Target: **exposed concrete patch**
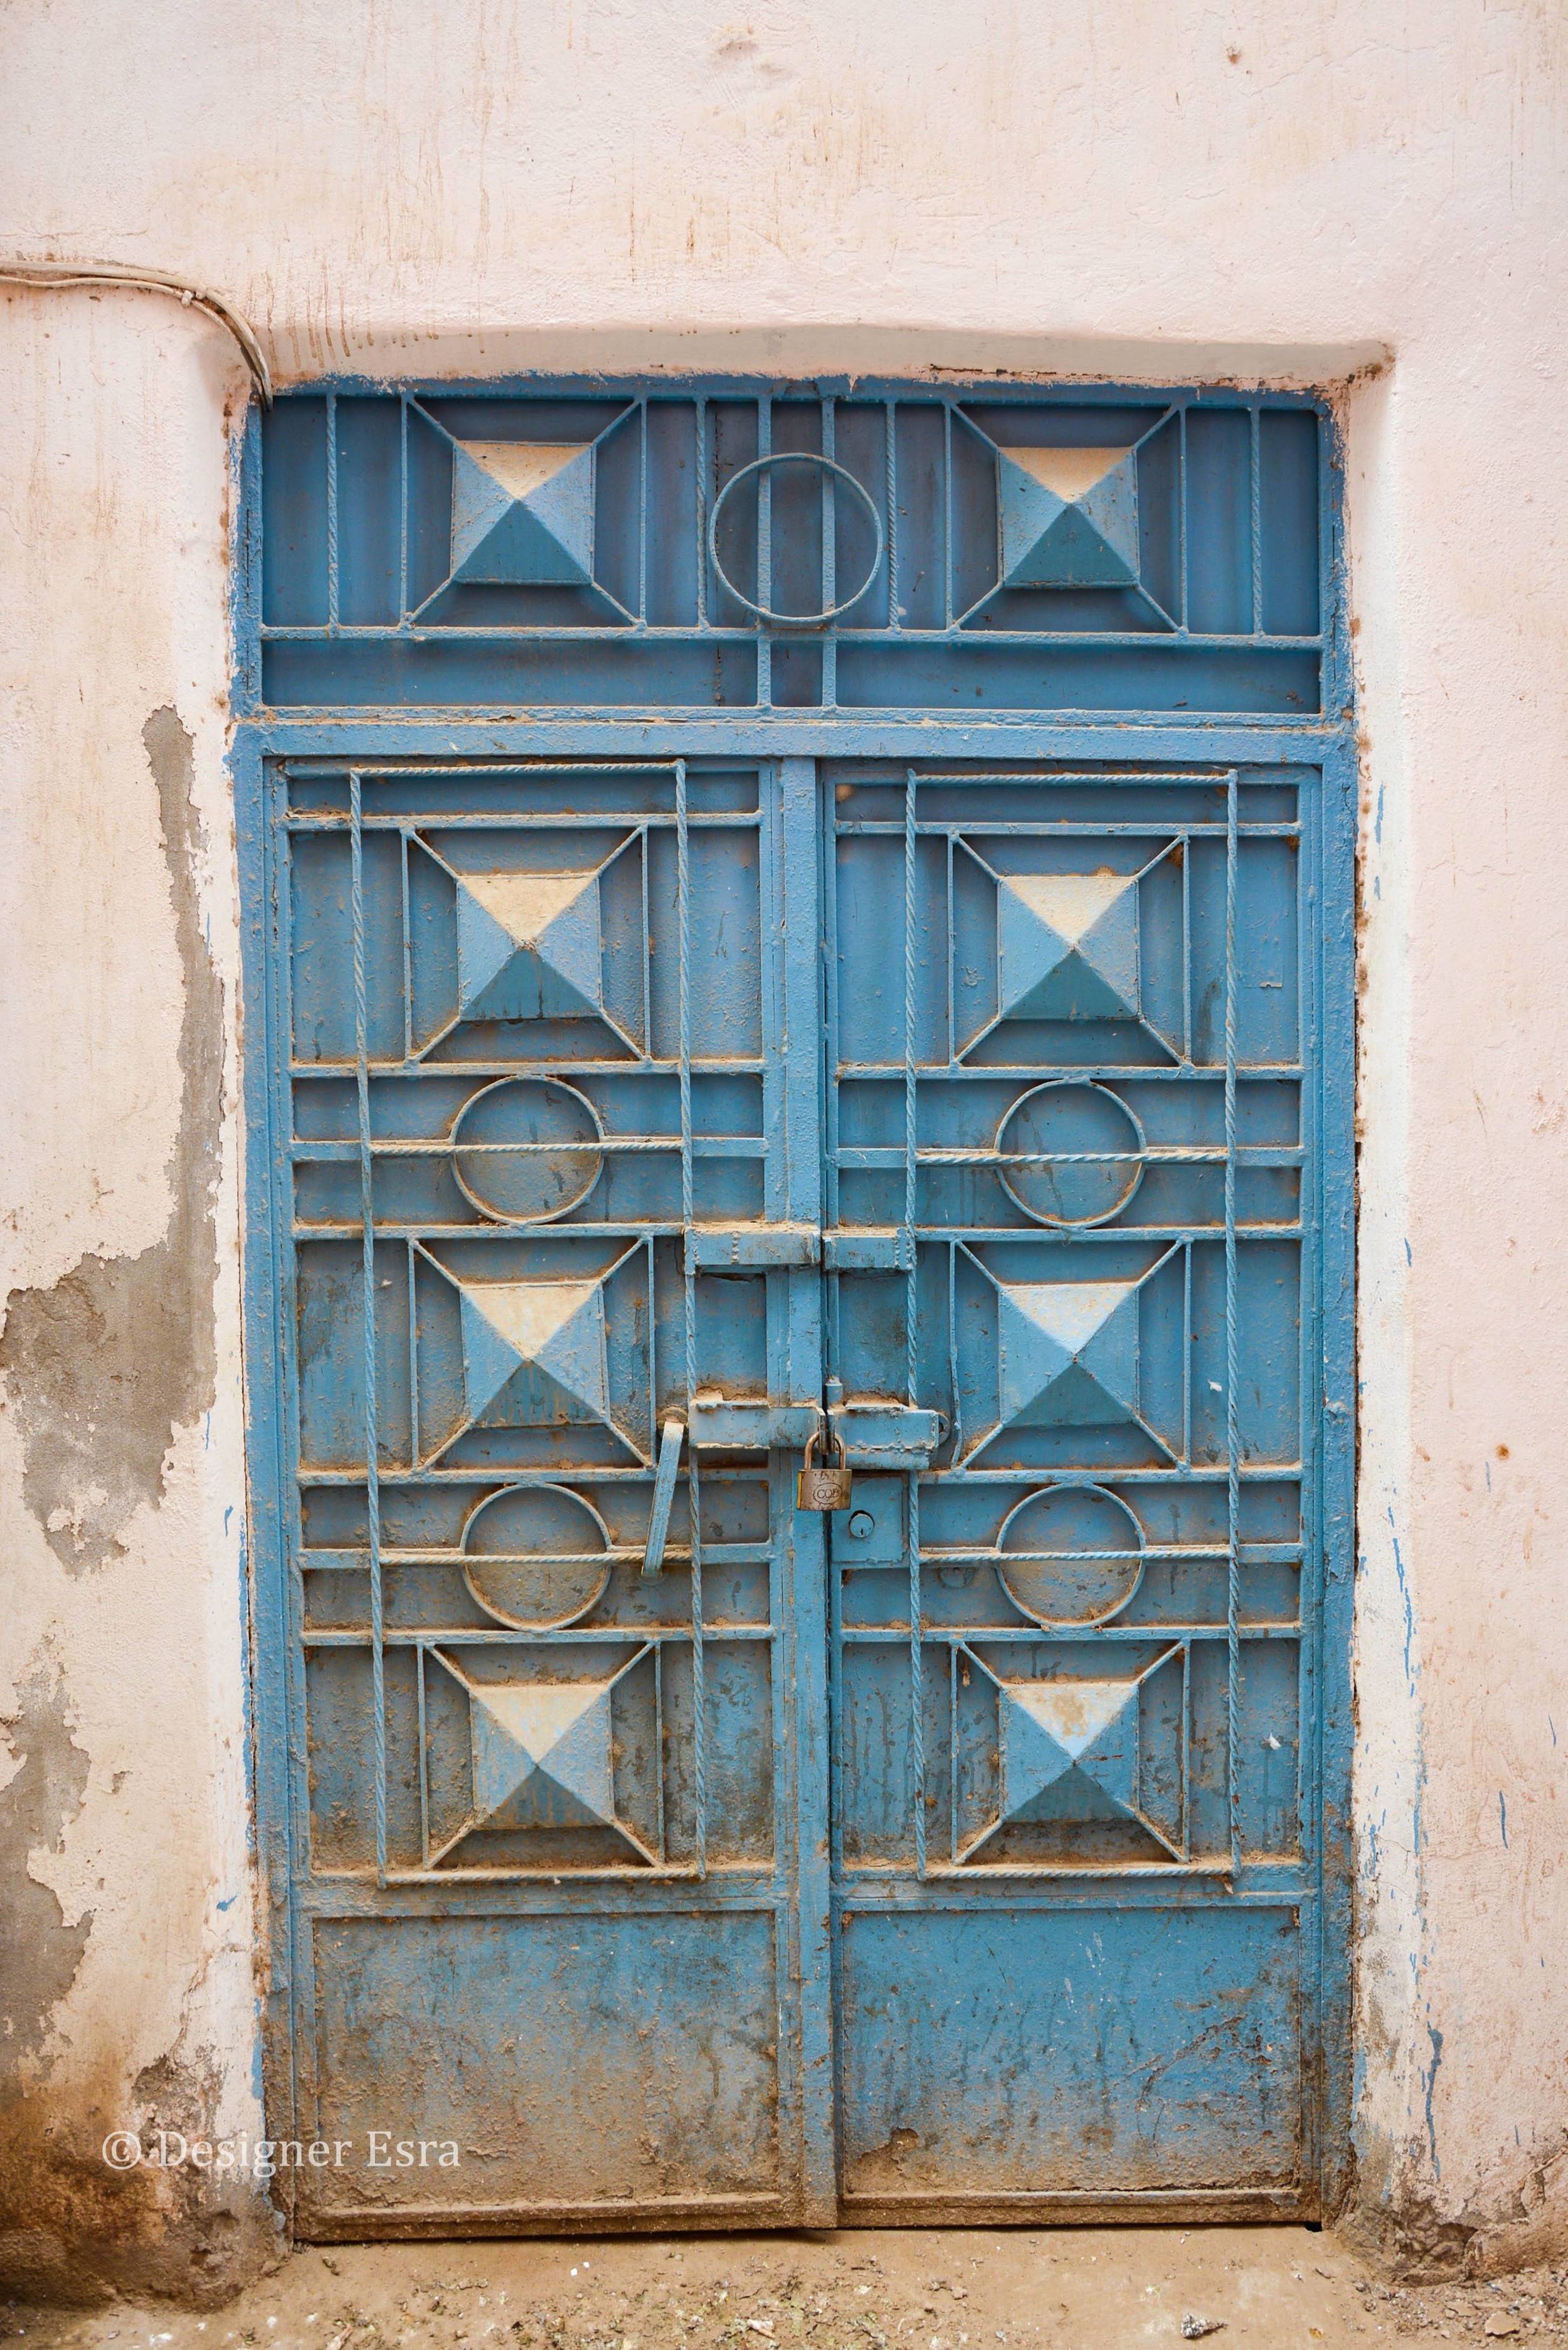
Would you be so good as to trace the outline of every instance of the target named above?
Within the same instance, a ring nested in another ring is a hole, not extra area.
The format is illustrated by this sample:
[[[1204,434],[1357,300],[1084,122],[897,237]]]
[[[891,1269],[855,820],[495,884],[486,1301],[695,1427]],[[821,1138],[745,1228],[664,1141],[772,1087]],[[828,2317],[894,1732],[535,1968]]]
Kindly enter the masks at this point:
[[[139,1504],[161,1502],[168,1450],[175,1428],[192,1425],[213,1401],[217,1374],[213,1297],[218,1272],[214,1211],[219,1176],[223,1052],[223,988],[203,934],[196,867],[207,846],[195,806],[193,740],[171,706],[151,715],[141,734],[157,791],[182,986],[180,1118],[169,1170],[171,1215],[161,1238],[132,1258],[86,1254],[51,1286],[13,1291],[0,1343],[0,1375],[15,1405],[26,1444],[25,1498],[61,1564],[76,1572],[102,1566],[123,1550],[119,1532]]]
[[[63,1688],[41,1665],[19,1691],[20,1704],[3,1724],[19,1764],[0,1794],[0,2096],[15,2094],[26,2065],[40,2053],[52,2012],[70,1987],[85,1950],[92,1925],[91,1912],[69,1924],[55,1889],[31,1875],[29,1861],[37,1850],[57,1846],[65,1827],[80,1811],[90,1763],[87,1752],[75,1742]]]

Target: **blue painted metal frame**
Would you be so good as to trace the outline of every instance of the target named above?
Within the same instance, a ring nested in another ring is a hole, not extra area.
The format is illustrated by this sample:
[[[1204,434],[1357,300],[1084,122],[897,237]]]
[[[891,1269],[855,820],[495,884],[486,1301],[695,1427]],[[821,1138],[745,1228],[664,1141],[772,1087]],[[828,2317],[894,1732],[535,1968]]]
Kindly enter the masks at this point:
[[[1303,1108],[1305,1165],[1319,1172],[1317,1275],[1304,1301],[1300,1341],[1304,1395],[1321,1384],[1323,1412],[1303,1471],[1317,1520],[1303,1526],[1306,1554],[1322,1561],[1319,1607],[1303,1608],[1303,1717],[1316,1726],[1315,1900],[1303,1906],[1316,1963],[1303,2050],[1309,2163],[1299,2210],[1333,2212],[1347,2184],[1350,2088],[1350,1639],[1354,1546],[1354,875],[1357,782],[1340,518],[1340,454],[1328,414],[1305,398],[1297,404],[1321,418],[1320,569],[1324,598],[1322,715],[1301,720],[1189,712],[1001,712],[972,720],[931,711],[755,708],[493,712],[330,706],[293,712],[265,708],[261,691],[259,417],[250,419],[239,510],[234,766],[244,943],[247,1390],[255,1791],[258,1844],[273,1907],[265,2061],[269,2125],[279,2137],[296,2130],[296,2033],[309,2032],[308,1963],[295,1893],[306,1762],[296,1731],[304,1713],[290,1587],[292,1498],[284,1434],[295,1408],[288,1351],[278,1341],[292,1309],[277,1240],[289,1177],[279,1045],[285,1010],[270,828],[280,762],[329,752],[377,758],[722,754],[783,762],[785,796],[813,847],[786,889],[820,889],[810,762],[828,758],[1018,762],[1021,758],[1308,766],[1319,780],[1302,793],[1303,896],[1320,913],[1301,933],[1303,1017],[1315,1016],[1319,1050]],[[814,1866],[809,1834],[803,1844],[802,1945],[794,1960],[805,1985],[803,2124],[814,2220],[832,2207],[832,2043],[826,1981],[833,1947],[826,1850]],[[794,1690],[796,1817],[820,1817],[826,1806],[826,1619],[818,1531],[797,1517],[784,1570],[807,1652],[814,1626],[824,1675]],[[1062,2215],[1264,2214],[1244,2198],[1179,2193],[1081,2201]],[[791,962],[790,1031],[816,1026],[815,975]],[[430,386],[431,396],[548,389],[529,383]],[[1039,388],[975,386],[991,400],[1053,398]],[[755,383],[723,379],[687,389],[752,395]],[[794,1341],[805,1354],[816,1341],[804,1317]],[[1109,385],[1088,397],[1144,398]],[[897,384],[870,389],[894,398],[917,388]],[[821,897],[810,910],[814,957]],[[338,394],[382,388],[337,382]],[[812,1214],[804,1190],[791,1210]]]

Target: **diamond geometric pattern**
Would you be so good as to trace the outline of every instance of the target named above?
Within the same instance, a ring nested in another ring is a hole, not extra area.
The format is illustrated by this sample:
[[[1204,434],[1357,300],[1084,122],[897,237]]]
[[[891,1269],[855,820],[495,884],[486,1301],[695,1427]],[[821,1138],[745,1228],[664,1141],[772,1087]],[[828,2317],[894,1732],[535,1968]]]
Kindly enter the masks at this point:
[[[512,442],[453,442],[452,458],[452,579],[461,583],[592,586],[595,485],[592,445]]]
[[[998,880],[998,1010],[1003,1018],[1061,1020],[1116,1019],[1138,1016],[1138,893],[1137,875],[1012,874]]]
[[[1017,1821],[1047,1815],[1059,1818],[1065,1807],[1078,1808],[1090,1790],[1122,1812],[1136,1813],[1137,1681],[1073,1681],[999,1684],[1002,1817]]]
[[[474,1824],[493,1827],[614,1825],[610,1682],[508,1683],[469,1682]]]
[[[587,1420],[609,1421],[603,1290],[599,1282],[535,1281],[514,1283],[462,1283],[459,1284],[464,1384],[470,1420],[513,1426],[544,1426]]]
[[[1130,448],[1019,448],[999,451],[998,486],[1002,584],[1006,588],[1116,588],[1137,584],[1139,560],[1136,456]]]
[[[602,1005],[602,960],[598,873],[504,871],[459,875],[456,916],[460,1012],[467,1019],[579,1018],[598,1014]]]
[[[1112,1426],[1137,1416],[1138,1282],[998,1284],[999,1396],[1002,1424],[1036,1426]]]

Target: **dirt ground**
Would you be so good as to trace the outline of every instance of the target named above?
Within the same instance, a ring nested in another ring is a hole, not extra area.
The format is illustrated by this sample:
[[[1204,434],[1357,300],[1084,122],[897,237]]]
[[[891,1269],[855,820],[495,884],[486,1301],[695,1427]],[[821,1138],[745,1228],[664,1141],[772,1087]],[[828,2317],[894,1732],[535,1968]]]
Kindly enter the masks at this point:
[[[605,2239],[303,2249],[226,2310],[200,2316],[122,2303],[88,2314],[0,2307],[0,2333],[64,2350],[1114,2350],[1216,2336],[1216,2350],[1304,2350],[1314,2345],[1568,2340],[1568,2271],[1481,2282],[1394,2287],[1378,2281],[1332,2235],[1281,2229],[867,2231],[811,2236]]]

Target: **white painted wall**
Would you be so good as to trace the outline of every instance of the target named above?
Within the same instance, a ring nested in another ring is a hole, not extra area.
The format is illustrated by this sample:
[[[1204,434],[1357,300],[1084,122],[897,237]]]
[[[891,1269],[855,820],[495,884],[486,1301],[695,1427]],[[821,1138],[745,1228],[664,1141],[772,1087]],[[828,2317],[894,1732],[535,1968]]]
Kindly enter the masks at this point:
[[[1563,1399],[1568,1347],[1568,965],[1563,329],[1568,309],[1568,22],[1556,0],[56,0],[0,27],[9,123],[0,159],[0,241],[19,255],[124,260],[214,284],[253,317],[281,371],[736,365],[1252,374],[1327,383],[1386,359],[1345,396],[1366,761],[1363,1041],[1358,2129],[1366,2202],[1420,2238],[1471,2230],[1497,2260],[1546,2242],[1568,2214],[1568,1991],[1557,1957],[1568,1934],[1568,1638]],[[0,304],[5,669],[10,1073],[1,1100],[9,1285],[45,1290],[86,1253],[132,1257],[166,1227],[181,1100],[182,958],[142,727],[170,704],[194,739],[201,903],[224,998],[230,1092],[217,1198],[215,1402],[172,1435],[161,1498],[131,1513],[110,1565],[82,1575],[61,1565],[22,1489],[17,1404],[4,1424],[7,1634],[17,1683],[61,1689],[87,1778],[27,1864],[83,1948],[27,2065],[81,2138],[159,2055],[207,2048],[223,2113],[246,2112],[254,2044],[241,1798],[237,1231],[233,1116],[234,892],[223,768],[225,404],[240,385],[220,331],[154,297],[23,294]]]

